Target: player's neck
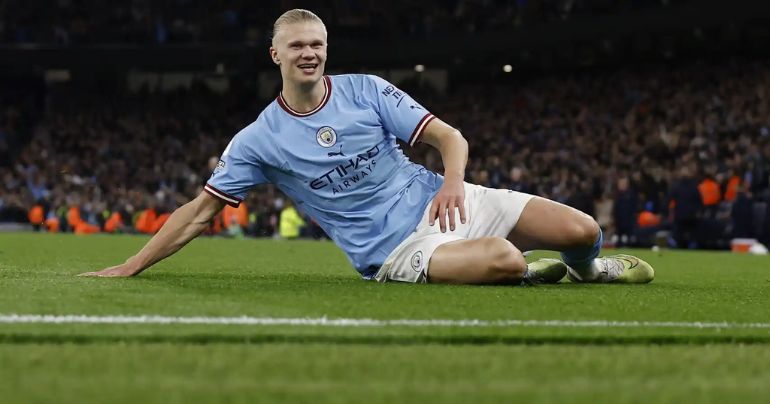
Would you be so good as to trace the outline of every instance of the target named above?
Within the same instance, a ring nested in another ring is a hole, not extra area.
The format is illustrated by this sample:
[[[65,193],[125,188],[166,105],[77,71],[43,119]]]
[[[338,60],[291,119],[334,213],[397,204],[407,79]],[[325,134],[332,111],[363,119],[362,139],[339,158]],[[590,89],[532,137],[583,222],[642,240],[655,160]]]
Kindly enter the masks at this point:
[[[320,105],[325,95],[326,89],[322,79],[314,83],[307,85],[300,85],[284,82],[281,94],[284,100],[292,110],[299,112],[306,112],[311,111]]]

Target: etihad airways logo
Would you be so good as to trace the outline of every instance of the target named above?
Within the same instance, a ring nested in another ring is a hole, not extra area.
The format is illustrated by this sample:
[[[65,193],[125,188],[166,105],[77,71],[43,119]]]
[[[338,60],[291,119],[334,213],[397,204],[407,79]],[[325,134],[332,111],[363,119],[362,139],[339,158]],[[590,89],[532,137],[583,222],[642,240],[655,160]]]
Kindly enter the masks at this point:
[[[376,145],[363,153],[358,154],[354,157],[350,158],[345,162],[336,166],[319,177],[310,182],[310,187],[314,190],[319,190],[328,186],[332,186],[332,192],[335,194],[349,188],[354,185],[364,180],[364,178],[372,174],[376,164],[374,157],[378,155],[380,151],[378,146]]]

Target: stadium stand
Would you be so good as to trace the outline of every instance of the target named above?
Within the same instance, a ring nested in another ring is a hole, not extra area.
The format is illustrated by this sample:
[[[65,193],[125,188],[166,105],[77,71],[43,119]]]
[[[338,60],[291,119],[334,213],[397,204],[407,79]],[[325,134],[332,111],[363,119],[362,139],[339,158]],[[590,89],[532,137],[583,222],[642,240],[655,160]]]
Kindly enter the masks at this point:
[[[494,86],[479,81],[454,88],[449,96],[425,96],[424,105],[462,130],[471,145],[467,180],[493,187],[523,189],[579,208],[595,216],[611,211],[611,219],[603,221],[610,234],[619,234],[622,244],[649,244],[651,239],[637,240],[639,215],[657,214],[664,222],[651,227],[670,227],[692,246],[724,247],[732,235],[763,237],[761,229],[744,223],[755,223],[753,204],[767,202],[770,171],[770,65],[764,62],[734,63],[712,65],[658,66],[643,69],[581,74]],[[123,93],[108,97],[66,88],[47,96],[48,111],[37,119],[23,123],[24,105],[5,106],[2,139],[12,139],[19,152],[0,169],[3,220],[32,222],[39,227],[46,219],[57,218],[59,231],[94,232],[110,223],[109,229],[152,233],[160,226],[153,221],[196,195],[230,137],[254,118],[268,101],[235,92],[216,94],[201,86],[169,93]],[[285,197],[272,187],[262,187],[246,200],[251,219],[237,219],[248,234],[270,236],[276,232],[276,222]],[[441,170],[439,156],[426,146],[407,150],[411,157],[435,170]],[[732,204],[745,204],[750,217],[736,217]],[[28,141],[20,143],[16,132],[29,132]],[[697,195],[695,202],[684,195]]]

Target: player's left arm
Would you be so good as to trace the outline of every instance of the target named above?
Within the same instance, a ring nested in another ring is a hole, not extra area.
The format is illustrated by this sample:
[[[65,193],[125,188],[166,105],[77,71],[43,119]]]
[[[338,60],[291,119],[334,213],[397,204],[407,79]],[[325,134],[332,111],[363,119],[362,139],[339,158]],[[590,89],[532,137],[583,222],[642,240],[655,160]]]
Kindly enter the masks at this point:
[[[447,218],[450,231],[456,229],[455,209],[459,210],[459,218],[462,224],[466,222],[466,213],[464,209],[464,176],[468,155],[468,146],[467,142],[459,131],[435,117],[427,124],[419,140],[438,149],[441,155],[444,167],[444,182],[432,202],[429,214],[429,224],[433,226],[438,217],[441,231],[445,232],[447,228]]]

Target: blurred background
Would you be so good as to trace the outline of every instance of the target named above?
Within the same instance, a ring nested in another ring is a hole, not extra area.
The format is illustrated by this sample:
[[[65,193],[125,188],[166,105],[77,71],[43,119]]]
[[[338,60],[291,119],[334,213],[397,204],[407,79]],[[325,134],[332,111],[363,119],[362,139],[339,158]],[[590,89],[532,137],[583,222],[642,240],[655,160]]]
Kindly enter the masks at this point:
[[[768,245],[770,227],[770,3],[753,1],[675,0],[451,0],[397,1],[353,0],[252,2],[243,0],[191,1],[0,0],[0,229],[82,233],[154,233],[174,209],[199,194],[227,143],[236,132],[253,121],[280,91],[280,74],[267,56],[273,22],[283,11],[298,7],[311,9],[325,21],[329,34],[328,73],[372,73],[384,77],[412,95],[440,118],[461,130],[471,146],[466,181],[529,192],[573,206],[597,218],[609,244],[640,246],[664,245],[683,248],[731,248],[733,239],[754,238]],[[236,237],[324,237],[323,232],[300,213],[273,186],[261,186],[252,191],[240,209],[226,208],[207,233]],[[414,160],[442,173],[440,156],[426,144],[404,150]]]

